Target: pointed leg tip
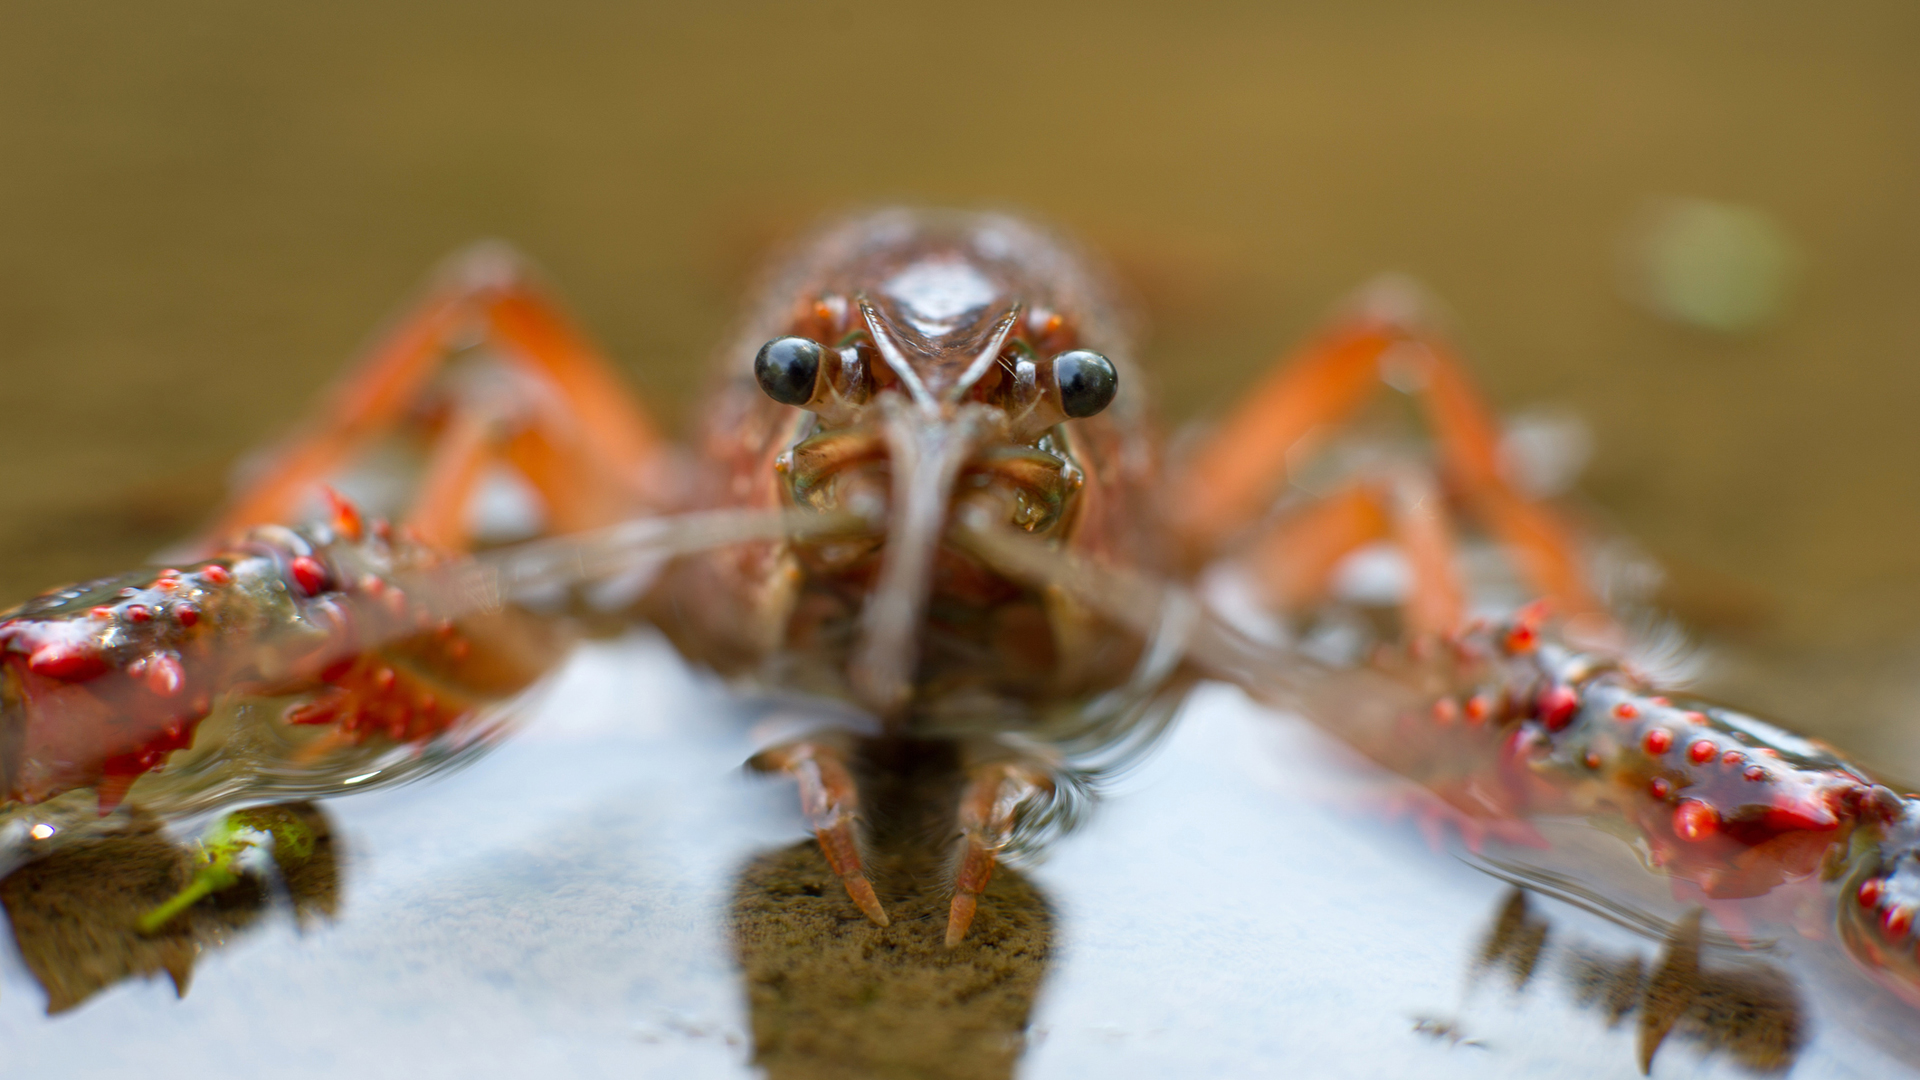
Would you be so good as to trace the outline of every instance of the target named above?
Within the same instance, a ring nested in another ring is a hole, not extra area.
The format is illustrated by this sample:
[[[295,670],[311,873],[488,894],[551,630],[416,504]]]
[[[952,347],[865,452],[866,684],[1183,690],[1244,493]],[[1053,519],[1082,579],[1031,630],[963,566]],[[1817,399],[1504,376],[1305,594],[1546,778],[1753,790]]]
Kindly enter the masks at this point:
[[[878,927],[884,928],[890,926],[890,920],[869,881],[860,873],[843,878],[843,882],[850,897],[858,908]]]
[[[977,909],[977,897],[966,893],[955,893],[950,910],[950,915],[945,937],[945,946],[950,949],[959,946],[966,936]]]

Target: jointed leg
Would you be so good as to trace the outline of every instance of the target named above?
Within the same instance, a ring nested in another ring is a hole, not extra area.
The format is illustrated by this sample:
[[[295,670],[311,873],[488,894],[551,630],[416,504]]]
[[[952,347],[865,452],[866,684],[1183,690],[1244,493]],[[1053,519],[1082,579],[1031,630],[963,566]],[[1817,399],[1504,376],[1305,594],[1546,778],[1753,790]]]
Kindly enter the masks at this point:
[[[1355,550],[1389,536],[1390,525],[1377,491],[1369,486],[1357,485],[1303,507],[1277,522],[1247,555],[1246,564],[1261,586],[1267,605],[1281,611],[1305,608],[1322,599],[1324,590],[1338,564]]]
[[[535,288],[515,256],[494,245],[459,256],[414,309],[372,349],[301,435],[283,450],[264,476],[239,493],[212,533],[220,538],[255,524],[290,521],[319,486],[379,440],[411,425],[428,425],[436,446],[412,522],[438,543],[458,547],[467,541],[464,512],[486,467],[505,463],[521,470],[546,501],[553,530],[570,531],[621,520],[649,503],[645,472],[665,446],[606,363],[567,322],[554,303]],[[452,357],[480,348],[504,362],[506,379],[469,379],[435,390],[436,376]]]
[[[1402,337],[1396,327],[1363,317],[1338,326],[1280,366],[1203,444],[1188,466],[1185,489],[1192,493],[1178,523],[1190,545],[1202,551],[1248,525],[1272,503],[1287,472],[1289,456],[1308,452],[1316,429],[1342,423],[1376,391],[1380,357]]]
[[[1276,610],[1298,610],[1322,598],[1335,569],[1346,556],[1367,544],[1388,538],[1396,541],[1408,563],[1412,578],[1404,614],[1408,630],[1415,635],[1441,635],[1458,628],[1464,606],[1446,511],[1433,481],[1417,469],[1405,468],[1376,479],[1359,482],[1276,523],[1249,552],[1245,562],[1266,595],[1262,598]]]
[[[1465,495],[1471,511],[1512,552],[1522,571],[1543,596],[1555,598],[1571,612],[1597,611],[1600,607],[1579,564],[1578,545],[1565,523],[1551,510],[1515,489],[1502,472],[1498,428],[1483,399],[1468,380],[1464,365],[1438,341],[1427,340],[1419,347],[1431,358],[1424,371],[1426,387],[1421,399],[1442,451],[1444,467]]]
[[[1498,428],[1457,361],[1432,332],[1417,325],[1406,293],[1377,290],[1351,315],[1271,376],[1195,453],[1179,490],[1192,492],[1178,524],[1195,561],[1203,561],[1256,519],[1274,501],[1289,472],[1326,431],[1347,420],[1384,381],[1418,395],[1436,440],[1446,478],[1468,512],[1506,546],[1534,587],[1574,613],[1599,609],[1580,569],[1577,545],[1566,526],[1548,509],[1515,489],[1500,469]],[[1322,528],[1358,527],[1353,505],[1331,511]]]
[[[858,793],[842,750],[826,742],[803,740],[763,751],[752,759],[751,766],[764,771],[783,771],[793,776],[798,786],[803,812],[814,830],[822,852],[834,873],[839,876],[855,905],[875,924],[884,928],[890,921],[864,872],[860,850]]]
[[[421,485],[421,492],[405,521],[423,542],[446,549],[464,548],[468,539],[466,510],[487,466],[497,460],[497,419],[480,410],[462,409],[440,435]]]
[[[1038,769],[1012,762],[996,762],[973,768],[959,806],[960,847],[945,943],[951,949],[963,940],[974,917],[979,898],[989,884],[999,853],[1010,842],[1017,814],[1024,804],[1052,796],[1053,781]]]

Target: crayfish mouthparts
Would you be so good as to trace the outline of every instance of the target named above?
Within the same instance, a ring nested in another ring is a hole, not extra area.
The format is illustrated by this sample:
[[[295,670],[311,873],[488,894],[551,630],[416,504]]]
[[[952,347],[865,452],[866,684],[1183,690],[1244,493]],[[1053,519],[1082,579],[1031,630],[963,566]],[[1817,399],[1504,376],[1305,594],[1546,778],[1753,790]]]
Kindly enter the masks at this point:
[[[988,430],[989,409],[976,405],[964,407],[949,419],[934,417],[888,397],[882,422],[892,475],[892,495],[886,541],[879,576],[861,614],[858,644],[851,660],[850,681],[864,704],[883,716],[895,715],[910,697],[919,630],[931,590],[935,553],[943,541],[953,488],[962,468]]]

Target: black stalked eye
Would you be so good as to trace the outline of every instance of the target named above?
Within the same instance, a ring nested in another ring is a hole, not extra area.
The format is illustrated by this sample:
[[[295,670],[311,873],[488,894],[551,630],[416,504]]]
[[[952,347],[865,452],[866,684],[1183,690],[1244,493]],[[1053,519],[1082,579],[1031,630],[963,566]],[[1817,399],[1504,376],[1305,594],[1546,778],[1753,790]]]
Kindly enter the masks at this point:
[[[1083,418],[1097,414],[1111,403],[1117,392],[1117,373],[1111,361],[1101,354],[1085,350],[1073,350],[1056,355],[1052,360],[1055,379],[1059,389],[1062,410],[1071,418]]]
[[[804,406],[812,399],[820,366],[827,350],[817,342],[802,337],[783,337],[774,339],[762,347],[755,359],[754,372],[759,385],[770,398],[785,405]]]

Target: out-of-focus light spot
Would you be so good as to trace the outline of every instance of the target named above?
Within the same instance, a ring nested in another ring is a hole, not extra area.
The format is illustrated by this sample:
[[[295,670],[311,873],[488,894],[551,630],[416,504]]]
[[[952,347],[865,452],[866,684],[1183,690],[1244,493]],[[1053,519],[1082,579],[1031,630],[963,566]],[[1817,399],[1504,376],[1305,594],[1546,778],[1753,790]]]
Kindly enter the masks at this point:
[[[38,840],[44,840],[52,836],[56,830],[51,824],[40,823],[33,826],[29,831],[31,838]]]
[[[1631,299],[1661,317],[1699,329],[1730,334],[1745,333],[1762,326],[1779,312],[1790,289],[1798,260],[1791,241],[1772,216],[1752,207],[1706,200],[1677,198],[1654,201],[1639,215],[1625,239],[1623,265],[1625,290]]]
[[[1549,407],[1537,407],[1514,414],[1509,420],[1502,435],[1500,464],[1507,479],[1527,494],[1536,498],[1553,498],[1569,491],[1592,456],[1593,438],[1590,430],[1578,413]]]

